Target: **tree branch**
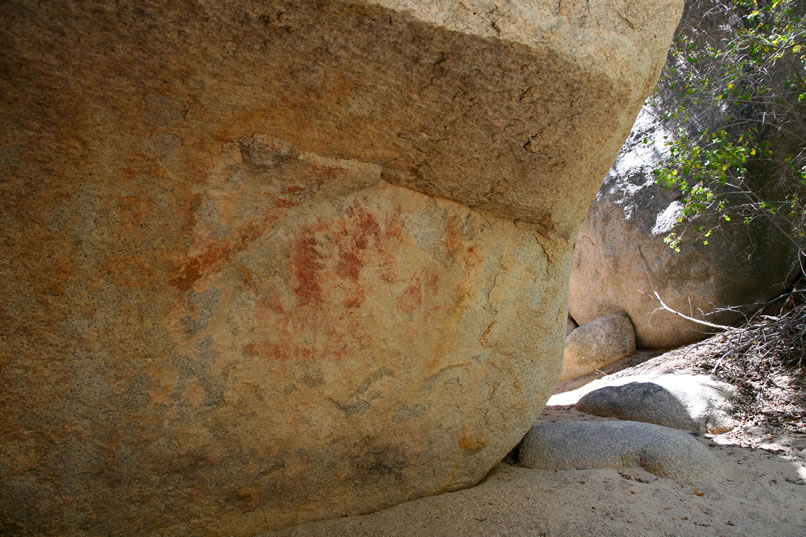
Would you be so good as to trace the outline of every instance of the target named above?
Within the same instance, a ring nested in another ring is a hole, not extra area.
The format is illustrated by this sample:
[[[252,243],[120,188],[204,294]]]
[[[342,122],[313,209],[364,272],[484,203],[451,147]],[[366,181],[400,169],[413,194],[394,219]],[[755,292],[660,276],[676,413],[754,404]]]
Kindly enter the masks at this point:
[[[656,289],[652,280],[648,265],[640,246],[638,246],[638,251],[640,256],[655,299],[659,302],[660,308],[677,316],[700,325],[720,330],[729,330],[734,327],[712,323],[686,315],[668,306],[663,300]]]

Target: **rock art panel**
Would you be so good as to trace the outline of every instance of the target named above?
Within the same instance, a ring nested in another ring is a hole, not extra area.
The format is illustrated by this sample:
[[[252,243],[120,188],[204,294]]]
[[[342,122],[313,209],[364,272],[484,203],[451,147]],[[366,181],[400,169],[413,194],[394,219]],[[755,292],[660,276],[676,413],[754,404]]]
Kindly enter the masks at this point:
[[[42,535],[246,536],[312,520],[376,510],[399,502],[475,484],[517,444],[541,410],[559,374],[574,233],[605,172],[656,77],[680,8],[679,1],[618,2],[618,12],[480,0],[456,10],[445,4],[404,1],[141,2],[114,6],[102,1],[36,4],[23,0],[0,4],[0,96],[1,241],[0,302],[0,533]]]

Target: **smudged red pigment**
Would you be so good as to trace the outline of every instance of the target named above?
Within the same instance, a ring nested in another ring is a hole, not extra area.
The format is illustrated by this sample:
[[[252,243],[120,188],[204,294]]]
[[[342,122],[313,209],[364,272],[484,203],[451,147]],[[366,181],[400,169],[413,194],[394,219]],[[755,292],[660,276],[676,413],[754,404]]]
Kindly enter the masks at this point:
[[[305,192],[308,188],[306,186],[294,185],[284,187],[283,191],[287,194],[291,195],[298,196]]]
[[[403,228],[400,224],[400,210],[398,206],[397,210],[394,214],[390,215],[386,223],[385,234],[386,239],[391,241],[398,242],[402,241],[402,234]]]
[[[458,252],[461,246],[461,240],[459,227],[457,222],[455,219],[451,219],[445,232],[442,237],[442,241],[444,245],[447,254],[450,258],[454,258]]]
[[[309,186],[291,185],[283,188],[283,197],[272,194],[269,194],[275,207],[282,208],[288,208],[300,205],[304,200],[305,195],[314,192]]]
[[[309,226],[304,229],[294,246],[293,261],[296,283],[295,292],[299,298],[299,305],[309,304],[321,298],[322,290],[322,280],[328,276],[322,273],[335,258],[335,267],[331,268],[339,278],[349,282],[352,296],[343,303],[351,307],[358,307],[364,300],[364,291],[360,287],[360,277],[362,269],[369,263],[378,266],[387,266],[393,263],[390,247],[401,239],[401,228],[398,217],[390,219],[386,228],[393,228],[392,232],[384,231],[374,215],[361,205],[361,201],[356,201],[346,209],[346,217],[326,228],[324,222],[318,222],[315,230]],[[330,229],[328,244],[324,246],[317,239],[316,234]],[[337,232],[332,228],[340,228]]]
[[[180,211],[184,216],[181,227],[181,232],[187,235],[191,235],[195,229],[196,221],[196,213],[200,206],[202,199],[202,194],[197,193],[190,196],[186,207],[181,208]]]
[[[358,288],[353,295],[341,303],[346,307],[349,308],[356,308],[361,306],[365,300],[365,294],[363,289]]]
[[[361,235],[355,238],[355,247],[359,250],[363,250],[367,248],[368,244],[366,236]]]
[[[339,262],[337,268],[337,273],[340,277],[354,281],[357,281],[359,277],[362,264],[361,260],[355,253],[348,251],[339,251]]]
[[[439,289],[439,277],[438,273],[429,273],[425,277],[425,285],[431,293],[433,295],[435,295]]]
[[[432,297],[437,295],[439,278],[438,274],[429,272],[424,272],[420,275],[413,277],[408,286],[397,299],[397,306],[402,311],[409,314],[422,305],[424,298]],[[434,310],[439,309],[437,306]]]
[[[321,263],[322,256],[317,250],[318,243],[312,231],[306,228],[295,243],[293,257],[294,272],[297,281],[297,285],[294,290],[299,299],[299,305],[303,306],[320,299],[322,290],[318,278],[317,272],[325,266]]]
[[[277,360],[302,359],[309,359],[313,358],[313,351],[308,347],[282,343],[278,344],[274,342],[262,340],[257,342],[246,345],[243,349],[244,356],[269,358]]]
[[[278,197],[276,196],[272,196],[273,199],[272,202],[275,207],[282,208],[288,208],[296,206],[300,203],[299,202],[285,198]]]
[[[277,295],[262,287],[257,292],[266,296],[256,303],[255,317],[264,328],[263,338],[259,338],[242,348],[245,356],[261,357],[270,360],[324,359],[337,360],[353,355],[354,349],[368,346],[371,336],[367,334],[354,312],[365,304],[369,291],[362,286],[362,271],[368,266],[374,267],[373,275],[393,284],[396,280],[386,273],[385,267],[394,267],[393,252],[402,235],[398,216],[387,218],[382,221],[365,206],[369,202],[365,198],[356,201],[344,210],[340,218],[326,220],[319,218],[309,221],[290,240],[288,261],[291,278],[288,283],[296,299],[295,303],[277,299]],[[336,305],[336,313],[327,308]],[[394,228],[390,234],[387,225]]]
[[[155,156],[143,151],[138,151],[132,155],[120,169],[122,183],[128,184],[142,177],[156,177],[165,175],[164,171],[158,162]]]
[[[222,263],[247,248],[249,244],[261,236],[270,222],[269,217],[257,220],[253,220],[242,228],[236,230],[232,239],[225,241],[211,241],[203,248],[201,253],[186,260],[177,271],[177,275],[168,282],[181,291],[188,291],[201,278],[208,273],[217,270]]]
[[[358,202],[354,202],[346,211],[351,223],[350,229],[346,227],[339,235],[348,240],[339,242],[339,250],[350,250],[358,256],[362,256],[362,251],[369,249],[371,240],[376,252],[386,259],[384,264],[392,261],[390,247],[402,241],[402,227],[400,223],[399,209],[389,217],[382,228],[375,216],[369,212]]]
[[[398,308],[405,313],[411,313],[422,304],[422,282],[420,277],[416,276],[411,281],[409,285],[398,298],[397,301]]]
[[[286,311],[281,297],[277,295],[270,295],[262,298],[258,301],[258,311],[257,309],[258,318],[265,319],[269,311],[285,315]]]
[[[465,263],[469,266],[474,266],[481,262],[482,260],[481,256],[476,252],[475,248],[471,247],[466,251],[464,258]]]
[[[380,226],[372,214],[368,213],[364,208],[355,204],[348,209],[348,214],[353,218],[358,217],[358,228],[364,237],[368,235],[373,237],[378,245],[382,243],[382,235]]]
[[[316,164],[310,166],[310,170],[305,175],[306,177],[314,179],[314,183],[319,187],[328,182],[332,181],[337,176],[347,172],[346,168],[330,165],[314,165]]]

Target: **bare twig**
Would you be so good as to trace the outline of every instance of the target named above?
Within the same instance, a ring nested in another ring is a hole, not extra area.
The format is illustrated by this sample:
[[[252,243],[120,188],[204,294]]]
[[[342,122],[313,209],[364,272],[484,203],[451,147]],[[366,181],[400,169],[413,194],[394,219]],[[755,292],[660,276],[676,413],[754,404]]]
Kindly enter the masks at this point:
[[[654,296],[659,304],[660,308],[679,317],[703,326],[720,330],[728,330],[732,328],[730,326],[712,323],[707,321],[686,315],[670,307],[664,302],[653,283],[647,262],[639,245],[638,249],[644,268]]]

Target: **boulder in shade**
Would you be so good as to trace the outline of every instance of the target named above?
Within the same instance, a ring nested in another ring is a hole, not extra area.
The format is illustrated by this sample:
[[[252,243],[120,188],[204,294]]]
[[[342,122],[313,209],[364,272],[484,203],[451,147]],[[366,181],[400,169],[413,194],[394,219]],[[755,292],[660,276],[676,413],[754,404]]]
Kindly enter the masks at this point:
[[[571,380],[584,376],[634,353],[636,349],[634,330],[630,318],[625,314],[621,313],[602,317],[580,326],[569,332],[566,337],[563,358],[563,366],[559,381]]]

